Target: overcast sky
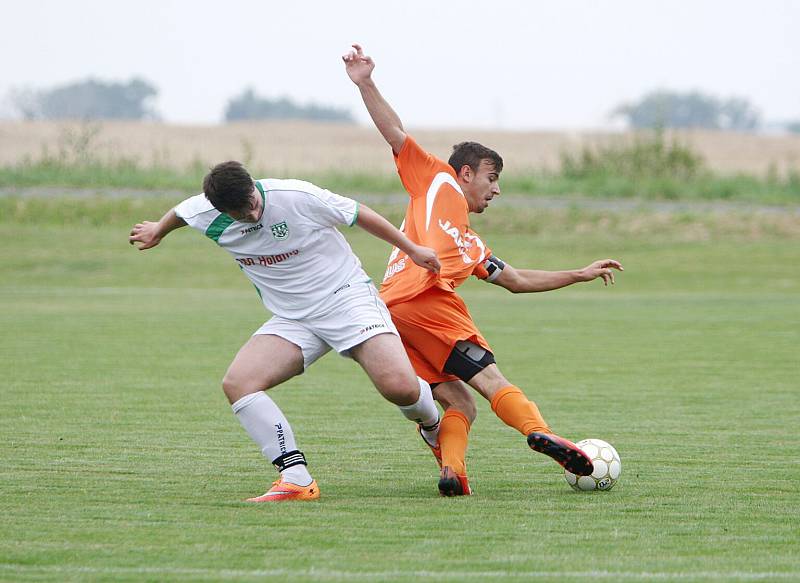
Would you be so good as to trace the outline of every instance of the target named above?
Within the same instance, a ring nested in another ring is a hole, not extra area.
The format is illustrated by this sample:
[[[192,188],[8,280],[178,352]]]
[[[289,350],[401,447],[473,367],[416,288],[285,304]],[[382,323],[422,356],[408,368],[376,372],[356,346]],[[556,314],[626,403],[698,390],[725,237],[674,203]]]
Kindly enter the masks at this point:
[[[408,127],[466,126],[520,129],[607,128],[609,111],[622,102],[634,100],[652,89],[699,90],[721,97],[742,96],[757,105],[766,120],[800,119],[800,2],[789,0],[623,0],[590,1],[486,0],[429,0],[332,2],[319,0],[248,1],[122,0],[1,0],[3,32],[0,36],[0,96],[13,87],[45,88],[91,76],[104,80],[126,81],[137,74],[160,89],[154,106],[166,122],[219,123],[228,100],[249,85],[265,97],[288,96],[303,103],[314,102],[351,108],[360,120],[366,119],[357,91],[346,76],[340,58],[352,42],[361,42],[378,64],[373,78]]]

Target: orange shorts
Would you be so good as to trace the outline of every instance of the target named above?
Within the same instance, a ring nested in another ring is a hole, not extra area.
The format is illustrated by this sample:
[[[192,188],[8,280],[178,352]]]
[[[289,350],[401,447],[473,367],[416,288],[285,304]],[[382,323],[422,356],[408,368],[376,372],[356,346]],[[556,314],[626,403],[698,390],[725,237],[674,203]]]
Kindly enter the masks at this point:
[[[461,340],[470,340],[486,349],[491,350],[474,323],[462,299],[455,293],[433,287],[409,300],[389,307],[392,319],[399,333],[409,358],[418,376],[430,383],[437,383],[458,380],[457,376],[444,372],[443,368],[456,343]]]

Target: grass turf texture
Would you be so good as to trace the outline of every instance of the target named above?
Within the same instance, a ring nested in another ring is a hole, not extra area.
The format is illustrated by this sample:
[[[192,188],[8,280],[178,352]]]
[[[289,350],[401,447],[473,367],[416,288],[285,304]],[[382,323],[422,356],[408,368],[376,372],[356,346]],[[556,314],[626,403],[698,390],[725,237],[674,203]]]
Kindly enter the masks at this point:
[[[549,269],[580,266],[599,256],[619,257],[627,268],[613,290],[596,282],[542,295],[517,296],[475,281],[463,293],[506,374],[536,400],[553,427],[569,438],[598,437],[615,445],[624,461],[621,481],[609,493],[573,493],[555,463],[528,450],[523,437],[499,423],[483,401],[472,434],[468,465],[475,497],[443,500],[436,495],[436,465],[409,423],[380,398],[354,363],[330,354],[304,375],[270,393],[288,415],[324,497],[315,503],[250,506],[239,501],[266,489],[274,474],[233,417],[218,384],[235,351],[266,318],[253,289],[224,251],[189,229],[173,234],[156,250],[138,253],[125,242],[130,221],[156,217],[151,206],[131,203],[105,222],[72,216],[70,201],[56,201],[39,221],[4,202],[0,323],[3,329],[0,495],[0,581],[262,580],[266,578],[328,581],[483,580],[795,580],[800,577],[798,541],[799,496],[797,366],[800,320],[797,240],[764,235],[681,241],[664,227],[657,237],[596,231],[578,235],[565,228],[501,229],[502,220],[480,217],[476,224],[494,250],[511,264]],[[345,231],[373,277],[379,279],[388,250],[357,230]]]

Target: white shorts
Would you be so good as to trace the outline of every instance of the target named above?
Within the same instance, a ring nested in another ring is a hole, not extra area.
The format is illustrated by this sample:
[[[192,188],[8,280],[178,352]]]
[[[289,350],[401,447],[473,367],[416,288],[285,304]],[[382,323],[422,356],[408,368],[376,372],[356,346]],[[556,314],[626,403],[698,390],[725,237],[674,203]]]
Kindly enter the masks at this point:
[[[398,334],[387,308],[371,281],[347,284],[335,291],[330,301],[323,303],[312,316],[299,320],[295,320],[274,316],[257,330],[254,335],[269,334],[279,336],[300,347],[304,358],[304,369],[308,367],[332,348],[344,356],[350,356],[348,350],[374,336],[385,333]]]

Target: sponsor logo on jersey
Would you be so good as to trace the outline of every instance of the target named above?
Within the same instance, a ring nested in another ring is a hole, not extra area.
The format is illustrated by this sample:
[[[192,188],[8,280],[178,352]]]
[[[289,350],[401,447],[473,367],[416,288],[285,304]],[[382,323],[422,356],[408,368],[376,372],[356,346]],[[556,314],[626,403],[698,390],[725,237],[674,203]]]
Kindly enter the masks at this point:
[[[336,289],[333,293],[334,295],[345,289],[347,289],[351,287],[352,286],[348,283],[347,283]]]
[[[467,264],[483,261],[485,253],[485,247],[482,241],[476,236],[466,232],[462,234],[457,227],[453,226],[449,220],[443,222],[440,218],[438,222],[441,229],[447,233],[454,241],[456,245],[464,263]],[[468,251],[473,247],[473,243],[480,249],[480,256],[477,258],[473,258]]]
[[[363,334],[369,331],[376,329],[382,328],[386,328],[386,325],[382,323],[378,323],[380,324],[373,324],[365,327],[360,330],[359,334]]]
[[[277,240],[282,240],[286,239],[289,235],[289,229],[286,221],[282,221],[282,222],[271,225],[270,227],[273,237]]]
[[[385,281],[395,274],[403,270],[406,266],[406,256],[395,263],[389,265],[386,270],[384,277],[384,281]]]
[[[299,254],[299,250],[293,250],[288,252],[274,255],[252,257],[236,258],[236,261],[242,266],[253,266],[258,265],[266,267],[267,266],[272,266],[287,260],[290,258]]]
[[[240,230],[241,235],[245,235],[262,229],[264,225],[260,223],[256,225],[245,229]]]

